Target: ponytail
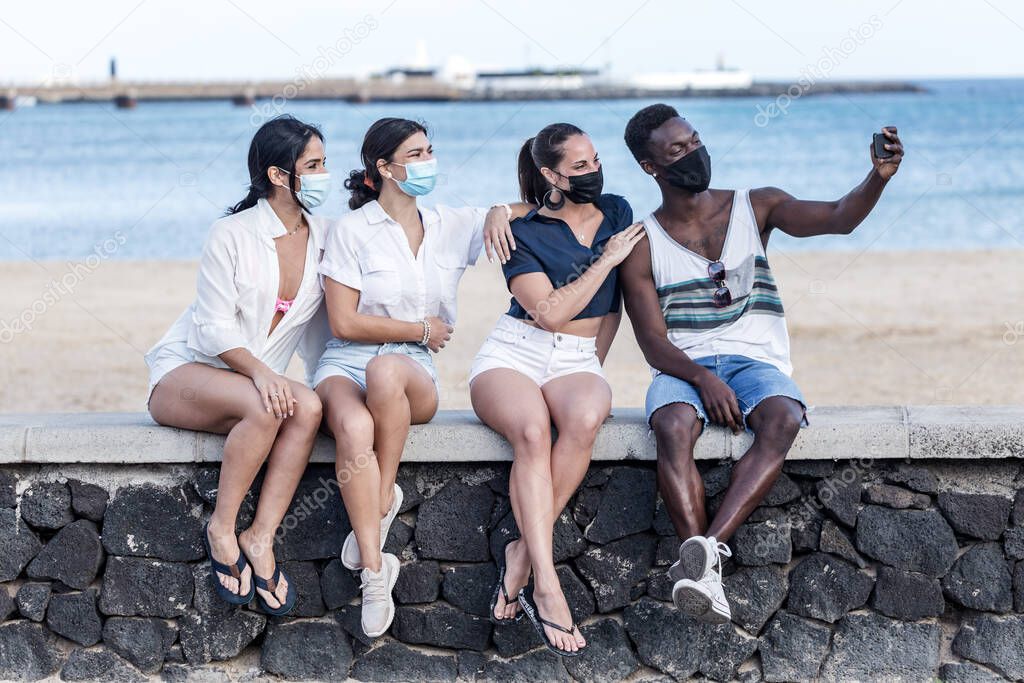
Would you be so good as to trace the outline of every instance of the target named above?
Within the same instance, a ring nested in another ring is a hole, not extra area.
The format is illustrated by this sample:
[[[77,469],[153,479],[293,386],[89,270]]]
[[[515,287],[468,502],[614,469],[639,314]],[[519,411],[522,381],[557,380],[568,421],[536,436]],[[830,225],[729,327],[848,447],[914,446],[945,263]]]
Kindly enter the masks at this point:
[[[248,209],[256,205],[261,197],[265,197],[268,193],[264,190],[258,190],[255,183],[249,185],[248,194],[240,201],[227,210],[227,215],[235,214]]]
[[[366,171],[362,169],[355,169],[350,172],[349,176],[344,182],[344,187],[350,191],[351,195],[348,202],[348,206],[352,210],[358,209],[367,203],[379,198],[380,176],[374,165],[374,173],[378,178],[376,183],[369,179]]]
[[[541,173],[533,158],[532,148],[536,137],[531,137],[523,144],[518,156],[518,175],[521,200],[525,203],[532,204],[537,206],[541,205],[543,198],[549,187],[548,182]]]

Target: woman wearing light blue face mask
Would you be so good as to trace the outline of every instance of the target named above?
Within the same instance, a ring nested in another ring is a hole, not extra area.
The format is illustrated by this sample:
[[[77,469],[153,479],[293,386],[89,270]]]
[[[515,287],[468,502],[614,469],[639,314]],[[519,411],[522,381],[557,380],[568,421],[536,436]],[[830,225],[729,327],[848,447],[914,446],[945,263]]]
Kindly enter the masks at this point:
[[[297,349],[310,370],[316,364],[327,336],[322,290],[316,273],[325,237],[325,223],[307,212],[322,203],[330,190],[322,136],[317,128],[285,116],[265,123],[254,136],[248,155],[250,186],[248,195],[212,226],[200,260],[196,300],[145,357],[150,369],[150,414],[160,425],[226,434],[215,509],[204,532],[214,588],[226,602],[241,606],[256,597],[265,613],[286,614],[295,604],[296,590],[275,564],[273,540],[308,461],[322,415],[321,401],[310,388],[283,375]],[[267,466],[253,523],[235,539],[238,510],[256,475],[266,460]]]
[[[324,405],[324,428],[335,437],[338,481],[353,531],[345,540],[340,559],[346,568],[362,570],[362,628],[372,638],[387,631],[395,611],[390,595],[398,575],[399,559],[382,550],[388,531],[402,504],[403,493],[394,482],[410,425],[430,421],[438,408],[438,380],[431,353],[442,350],[455,328],[457,286],[465,268],[475,263],[485,244],[503,251],[510,232],[509,219],[527,214],[532,207],[526,204],[502,205],[488,209],[468,207],[418,207],[417,200],[435,187],[438,163],[422,123],[390,117],[372,124],[360,149],[363,167],[352,172],[346,182],[353,211],[340,219],[329,231],[321,268],[333,339],[327,344],[313,383]]]

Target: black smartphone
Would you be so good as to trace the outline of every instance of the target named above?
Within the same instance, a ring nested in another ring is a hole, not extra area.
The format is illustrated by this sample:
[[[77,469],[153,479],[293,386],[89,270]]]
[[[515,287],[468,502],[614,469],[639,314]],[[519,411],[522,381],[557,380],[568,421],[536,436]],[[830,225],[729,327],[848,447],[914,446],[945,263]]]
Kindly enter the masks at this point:
[[[880,159],[887,159],[894,156],[894,152],[885,149],[884,145],[890,142],[889,138],[884,133],[875,133],[873,136],[873,145],[874,155]],[[897,129],[893,126],[885,126],[886,129],[891,130],[895,133]]]

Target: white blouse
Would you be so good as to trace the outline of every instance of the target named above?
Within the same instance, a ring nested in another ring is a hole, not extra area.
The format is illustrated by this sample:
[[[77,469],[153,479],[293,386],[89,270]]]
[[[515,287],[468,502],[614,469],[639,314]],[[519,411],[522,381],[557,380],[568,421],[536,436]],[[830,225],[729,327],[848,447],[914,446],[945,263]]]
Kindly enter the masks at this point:
[[[360,292],[358,313],[414,322],[434,315],[454,326],[456,319],[456,300],[458,285],[466,266],[475,264],[483,247],[483,230],[487,209],[445,207],[419,208],[425,233],[418,254],[413,254],[402,226],[388,215],[376,200],[342,217],[329,229],[320,266],[320,274]]]
[[[196,300],[184,312],[165,335],[145,356],[150,372],[150,391],[167,372],[187,362],[199,362],[221,368],[229,367],[217,356],[233,348],[245,348],[274,371],[284,373],[294,353],[298,351],[306,365],[307,379],[312,376],[329,334],[323,302],[323,291],[317,276],[318,265],[324,244],[325,220],[305,213],[310,228],[303,276],[293,303],[271,333],[270,326],[275,315],[280,276],[279,261],[274,239],[285,235],[287,230],[266,200],[261,198],[256,206],[218,220],[212,226],[200,260]]]

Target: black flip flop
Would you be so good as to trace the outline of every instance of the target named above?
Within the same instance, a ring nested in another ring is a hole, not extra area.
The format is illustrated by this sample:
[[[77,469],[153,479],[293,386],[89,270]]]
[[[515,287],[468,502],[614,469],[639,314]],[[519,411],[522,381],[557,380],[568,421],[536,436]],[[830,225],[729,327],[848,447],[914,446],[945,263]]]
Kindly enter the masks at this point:
[[[230,590],[219,581],[216,574],[236,579],[241,586],[241,574],[248,565],[244,556],[241,552],[233,565],[226,565],[214,559],[208,533],[208,523],[204,528],[203,536],[207,554],[213,571],[210,576],[216,592],[225,602],[234,605],[247,605],[252,601],[255,595],[255,588],[251,580],[248,595],[241,595]]]
[[[276,597],[276,589],[282,575],[288,582],[288,588],[284,603],[276,608],[271,608],[262,595],[256,594],[261,608],[265,613],[274,616],[283,616],[292,610],[297,600],[297,594],[293,584],[281,570],[280,565],[276,565],[274,573],[270,579],[266,579],[257,575],[253,572],[253,577],[256,588],[270,593]]]
[[[579,632],[578,626],[574,623],[568,628],[547,620],[540,616],[536,606],[532,601],[533,586],[520,590],[518,598],[522,611],[526,613],[541,637],[548,650],[560,656],[567,657],[578,657],[586,650],[589,644],[584,646],[576,651],[563,650],[555,646],[548,638],[544,630],[544,625],[570,635]]]
[[[499,571],[498,579],[494,588],[490,605],[490,621],[497,625],[505,625],[517,622],[523,617],[521,608],[513,618],[499,618],[495,616],[495,610],[500,596],[504,597],[506,606],[518,601],[518,596],[513,600],[509,594],[505,585],[505,575],[507,567],[507,548],[510,544],[518,539],[518,537],[514,537],[507,540],[503,545],[499,561],[497,562]]]

